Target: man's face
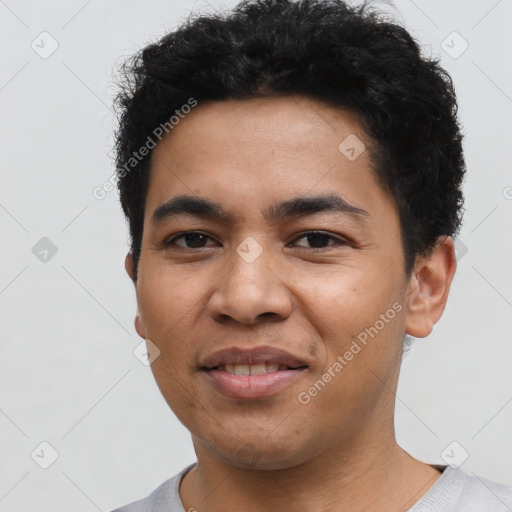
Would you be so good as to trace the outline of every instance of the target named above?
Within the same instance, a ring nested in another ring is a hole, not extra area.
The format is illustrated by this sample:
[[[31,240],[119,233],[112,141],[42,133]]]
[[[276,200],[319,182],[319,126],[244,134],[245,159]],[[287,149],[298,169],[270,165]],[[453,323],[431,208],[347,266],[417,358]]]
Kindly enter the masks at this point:
[[[200,104],[157,146],[153,154],[136,291],[139,313],[136,323],[139,334],[157,346],[161,352],[152,365],[157,384],[174,413],[192,433],[197,450],[206,450],[231,463],[265,469],[286,468],[343,446],[356,452],[362,445],[390,433],[405,325],[408,281],[405,271],[398,212],[392,197],[379,186],[371,167],[368,148],[357,156],[362,146],[354,146],[354,140],[370,144],[355,115],[303,97],[294,96]],[[229,218],[221,217],[194,203],[198,199],[217,204]],[[163,208],[155,221],[153,214],[161,206],[180,196],[191,196],[178,208]],[[306,201],[320,196],[340,199],[350,206],[335,208],[328,202]],[[259,358],[247,351],[264,347]],[[286,356],[271,350],[288,352],[289,364],[282,363]],[[218,351],[233,350],[214,358]]]

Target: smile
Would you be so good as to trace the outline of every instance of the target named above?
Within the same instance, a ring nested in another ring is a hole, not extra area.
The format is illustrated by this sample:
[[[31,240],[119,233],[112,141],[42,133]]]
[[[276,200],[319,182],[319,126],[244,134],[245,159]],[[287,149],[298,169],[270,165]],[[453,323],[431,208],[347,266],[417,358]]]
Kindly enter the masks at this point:
[[[238,346],[221,350],[201,360],[200,371],[216,391],[229,398],[238,399],[262,399],[277,394],[301,376],[309,367],[304,358],[298,357],[291,353],[271,346],[264,346],[242,347]]]
[[[202,372],[206,377],[215,390],[219,392],[226,397],[234,399],[262,399],[275,395],[291,384],[301,376],[307,369],[307,367],[294,368],[290,368],[284,365],[271,364],[241,365],[232,365],[228,364],[217,368],[209,369],[203,369]]]
[[[234,375],[245,376],[262,375],[266,373],[271,373],[279,371],[284,371],[291,368],[286,365],[281,365],[283,364],[268,362],[270,363],[256,364],[227,364],[221,365],[216,368],[219,371],[224,371],[230,374]]]

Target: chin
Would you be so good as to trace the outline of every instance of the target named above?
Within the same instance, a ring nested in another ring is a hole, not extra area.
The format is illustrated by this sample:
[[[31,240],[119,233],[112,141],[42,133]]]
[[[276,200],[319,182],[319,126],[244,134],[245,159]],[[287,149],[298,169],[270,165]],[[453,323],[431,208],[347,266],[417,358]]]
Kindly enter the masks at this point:
[[[208,442],[208,449],[214,451],[217,455],[231,465],[248,470],[282,470],[302,464],[312,456],[310,444],[305,441],[301,443],[299,439],[289,433],[285,436],[273,439],[264,433],[262,437],[254,436],[237,440],[232,437],[228,437]]]

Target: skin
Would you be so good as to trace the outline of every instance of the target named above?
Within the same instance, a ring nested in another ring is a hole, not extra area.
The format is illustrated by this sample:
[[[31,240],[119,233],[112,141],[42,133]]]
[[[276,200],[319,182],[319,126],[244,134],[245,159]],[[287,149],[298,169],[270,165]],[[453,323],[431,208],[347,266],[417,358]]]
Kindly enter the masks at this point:
[[[349,134],[355,134],[369,148],[372,143],[354,114],[302,96],[277,96],[253,100],[233,100],[200,104],[156,146],[153,154],[138,275],[135,280],[132,256],[128,253],[125,267],[135,283],[138,307],[135,323],[138,334],[156,345],[161,352],[151,365],[157,384],[172,410],[191,433],[199,465],[183,477],[179,493],[185,509],[213,512],[242,510],[333,511],[406,511],[439,479],[440,471],[408,455],[395,441],[394,408],[404,334],[425,338],[442,315],[456,267],[452,238],[442,237],[429,257],[418,258],[410,275],[405,273],[400,221],[393,197],[378,185],[367,148],[352,162],[337,148]],[[307,361],[308,369],[279,393],[261,400],[230,399],[215,390],[199,369],[199,361],[221,348],[264,345],[279,347]],[[295,197],[336,195],[368,213],[361,220],[345,213],[327,211],[276,220],[263,216],[269,205]],[[297,401],[298,394],[308,390],[366,328],[373,325],[395,302],[403,307],[306,406]],[[234,223],[186,213],[154,224],[150,218],[157,207],[183,194],[215,201],[236,219]],[[257,241],[263,252],[250,264],[235,249],[249,236]],[[182,237],[166,246],[165,242],[185,231],[199,231],[205,235],[195,246]],[[318,229],[327,234],[315,246],[303,233]]]

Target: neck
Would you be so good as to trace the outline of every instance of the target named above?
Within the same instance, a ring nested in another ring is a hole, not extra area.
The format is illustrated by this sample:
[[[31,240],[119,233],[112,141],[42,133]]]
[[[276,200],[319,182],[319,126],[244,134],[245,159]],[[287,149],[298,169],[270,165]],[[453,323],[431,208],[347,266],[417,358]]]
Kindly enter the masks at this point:
[[[352,442],[285,469],[269,470],[246,469],[235,466],[210,451],[197,439],[193,439],[199,464],[183,478],[180,488],[180,496],[186,510],[207,510],[211,512],[229,512],[239,510],[258,512],[270,510],[338,512],[342,511],[361,512],[374,509],[384,512],[406,511],[427,492],[440,475],[439,471],[413,458],[398,446],[393,434],[384,439],[372,440],[365,436],[361,436]]]

